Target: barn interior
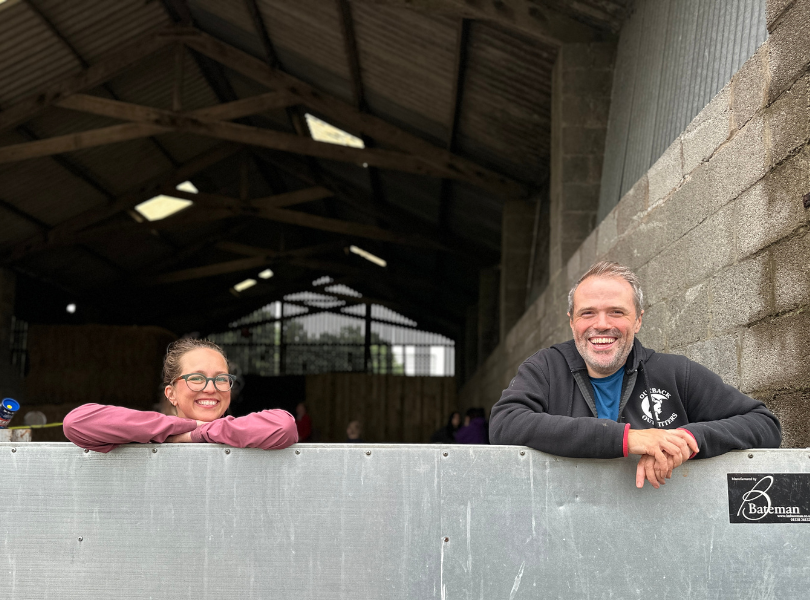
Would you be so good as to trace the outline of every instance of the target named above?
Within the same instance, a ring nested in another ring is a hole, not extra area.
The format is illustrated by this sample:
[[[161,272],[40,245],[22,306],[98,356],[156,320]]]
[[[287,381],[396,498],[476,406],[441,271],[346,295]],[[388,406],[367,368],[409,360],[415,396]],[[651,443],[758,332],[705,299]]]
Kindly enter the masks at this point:
[[[11,359],[23,381],[9,389],[31,404],[81,402],[68,383],[87,395],[91,384],[63,374],[60,384],[30,384],[62,361],[62,371],[77,369],[77,358],[93,371],[121,373],[113,364],[99,370],[88,347],[69,359],[67,337],[93,338],[93,344],[120,354],[134,344],[142,353],[152,339],[220,334],[245,342],[263,324],[294,338],[285,325],[301,315],[352,315],[360,331],[355,359],[341,365],[291,364],[291,349],[270,367],[276,376],[328,370],[376,373],[396,373],[397,358],[370,357],[371,324],[417,330],[449,348],[439,372],[463,380],[465,331],[469,309],[478,304],[481,269],[496,271],[500,263],[502,206],[509,199],[535,205],[536,288],[547,278],[542,247],[547,244],[551,74],[560,40],[592,41],[615,34],[624,10],[621,2],[560,3],[528,23],[517,24],[471,9],[392,2],[218,2],[174,0],[124,3],[9,1],[3,6],[0,178],[3,264],[17,342]],[[455,405],[453,386],[450,392],[439,413]],[[119,392],[112,399],[147,406]],[[497,344],[497,330],[491,333],[486,353]]]
[[[653,194],[652,173],[715,96],[767,38],[765,4],[751,0],[732,6],[691,8],[682,0],[654,3],[623,0],[251,0],[129,0],[113,3],[96,0],[4,0],[0,9],[0,339],[10,338],[1,391],[55,422],[82,402],[116,403],[147,410],[160,405],[160,365],[167,342],[185,336],[209,338],[223,345],[246,382],[240,412],[307,401],[322,415],[324,441],[340,441],[346,421],[366,421],[369,441],[425,441],[454,409],[492,405],[519,355],[564,338],[565,316],[548,320],[542,312],[587,266],[582,255],[606,256],[644,267],[651,257],[594,240],[600,227],[613,222],[643,181]],[[39,439],[61,439],[56,428]],[[663,340],[659,349],[681,349]]]

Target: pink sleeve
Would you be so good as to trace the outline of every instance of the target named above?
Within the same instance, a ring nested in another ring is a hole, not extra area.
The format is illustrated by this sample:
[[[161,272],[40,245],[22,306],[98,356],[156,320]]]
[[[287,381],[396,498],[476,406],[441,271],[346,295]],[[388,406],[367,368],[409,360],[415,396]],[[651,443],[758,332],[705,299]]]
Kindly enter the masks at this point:
[[[297,429],[295,419],[287,411],[277,409],[263,411],[236,418],[231,416],[222,418],[198,427],[192,432],[191,437],[192,442],[201,442],[220,443],[239,448],[283,449],[298,441]]]
[[[63,430],[67,438],[77,446],[103,453],[107,453],[118,445],[134,442],[145,443],[153,442],[162,443],[168,436],[192,431],[197,427],[196,421],[149,411],[139,411],[122,407],[93,404],[86,404],[75,409],[66,416],[63,423]]]

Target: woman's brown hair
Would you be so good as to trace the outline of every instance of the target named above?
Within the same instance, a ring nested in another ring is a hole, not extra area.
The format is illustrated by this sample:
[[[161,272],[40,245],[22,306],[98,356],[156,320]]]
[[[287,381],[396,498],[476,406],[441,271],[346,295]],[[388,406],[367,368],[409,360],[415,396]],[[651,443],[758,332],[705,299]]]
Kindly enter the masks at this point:
[[[187,352],[201,348],[207,348],[216,351],[221,354],[227,363],[227,357],[223,349],[215,343],[208,340],[204,340],[188,338],[182,338],[171,343],[167,348],[166,354],[164,358],[163,373],[163,382],[164,386],[172,385],[175,379],[182,375],[181,371],[180,360]]]

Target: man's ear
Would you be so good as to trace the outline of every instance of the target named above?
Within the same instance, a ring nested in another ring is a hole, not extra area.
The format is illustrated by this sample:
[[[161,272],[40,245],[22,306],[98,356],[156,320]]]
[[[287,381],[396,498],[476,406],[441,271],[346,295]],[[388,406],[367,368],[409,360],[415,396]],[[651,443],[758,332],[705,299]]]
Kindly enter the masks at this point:
[[[642,322],[642,318],[644,314],[644,310],[642,310],[638,317],[637,322],[634,329],[634,333],[638,333],[641,327]]]

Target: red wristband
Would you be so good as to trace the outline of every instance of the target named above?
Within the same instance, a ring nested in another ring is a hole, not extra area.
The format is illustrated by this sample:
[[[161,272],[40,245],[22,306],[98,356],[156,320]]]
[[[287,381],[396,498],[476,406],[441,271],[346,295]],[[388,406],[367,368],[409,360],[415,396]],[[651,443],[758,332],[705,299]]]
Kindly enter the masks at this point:
[[[628,439],[630,427],[630,423],[627,423],[624,430],[623,439],[623,456],[626,457],[629,455]]]

